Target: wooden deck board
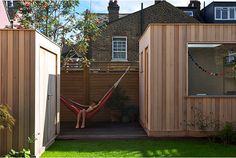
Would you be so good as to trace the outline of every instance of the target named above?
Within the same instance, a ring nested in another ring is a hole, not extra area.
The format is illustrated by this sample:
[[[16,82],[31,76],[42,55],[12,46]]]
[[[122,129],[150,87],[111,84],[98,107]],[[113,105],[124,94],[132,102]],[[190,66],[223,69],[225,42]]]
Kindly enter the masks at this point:
[[[75,123],[73,122],[63,122],[65,123],[61,123],[61,132],[57,139],[132,139],[143,138],[147,138],[147,136],[145,132],[141,126],[137,123],[116,124],[108,123],[88,123],[85,129],[75,129]]]

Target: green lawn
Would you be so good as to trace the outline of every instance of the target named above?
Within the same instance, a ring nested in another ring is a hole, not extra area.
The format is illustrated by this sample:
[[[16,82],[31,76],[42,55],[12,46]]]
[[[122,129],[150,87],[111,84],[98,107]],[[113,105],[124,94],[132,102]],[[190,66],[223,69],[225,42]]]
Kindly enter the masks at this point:
[[[163,140],[146,139],[142,140],[95,140],[87,141],[89,140],[83,141],[75,140],[67,141],[69,140],[61,141],[56,141],[41,157],[134,157],[167,156],[179,156],[184,157],[182,156],[193,157],[207,156],[220,157],[231,157],[236,156],[236,145],[227,145],[212,143],[206,141],[188,140]]]

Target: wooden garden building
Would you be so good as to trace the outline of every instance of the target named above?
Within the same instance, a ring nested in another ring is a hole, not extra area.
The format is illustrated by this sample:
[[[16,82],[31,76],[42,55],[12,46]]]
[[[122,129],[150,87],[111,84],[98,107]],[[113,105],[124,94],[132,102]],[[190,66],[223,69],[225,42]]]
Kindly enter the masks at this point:
[[[235,67],[236,61],[236,25],[232,24],[150,24],[143,35],[140,39],[139,44],[139,99],[140,121],[149,136],[201,136],[202,131],[214,131],[220,128],[226,122],[230,122],[235,123],[236,119],[236,71]]]
[[[0,104],[8,104],[12,110],[12,113],[16,121],[11,133],[8,129],[0,130],[0,155],[5,155],[11,148],[18,151],[24,148],[31,148],[31,154],[37,156],[41,154],[50,143],[52,143],[59,132],[60,89],[60,47],[38,32],[34,30],[24,30],[2,29],[0,31]],[[33,144],[29,144],[26,137],[30,137],[34,134],[36,139]]]

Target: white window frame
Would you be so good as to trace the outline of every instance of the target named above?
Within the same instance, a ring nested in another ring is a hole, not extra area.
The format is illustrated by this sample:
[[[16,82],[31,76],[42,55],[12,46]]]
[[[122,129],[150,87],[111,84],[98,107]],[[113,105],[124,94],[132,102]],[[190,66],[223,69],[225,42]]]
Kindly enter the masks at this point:
[[[112,61],[127,61],[127,36],[113,36],[112,39]],[[114,46],[113,39],[115,38],[124,38],[126,41],[126,45],[125,58],[114,58]]]
[[[236,7],[215,7],[214,10],[214,14],[215,20],[236,20]],[[222,17],[222,9],[225,9],[223,8],[227,8],[227,19],[223,19]],[[234,8],[232,9],[234,9],[234,18],[230,18],[230,9]],[[217,18],[216,15],[216,10],[219,9],[221,10],[220,13],[220,18]]]
[[[193,11],[182,11],[187,15],[193,17]],[[186,13],[190,13],[190,15],[188,14]]]

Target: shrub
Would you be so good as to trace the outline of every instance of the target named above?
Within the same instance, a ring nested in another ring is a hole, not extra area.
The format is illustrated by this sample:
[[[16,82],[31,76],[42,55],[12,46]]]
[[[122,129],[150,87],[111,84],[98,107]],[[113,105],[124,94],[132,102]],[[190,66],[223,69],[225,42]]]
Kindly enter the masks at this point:
[[[11,114],[10,113],[10,109],[8,105],[4,104],[3,104],[1,105],[0,106],[0,129],[7,128],[11,130],[14,125],[15,121],[15,120]]]
[[[108,107],[112,110],[122,110],[122,109],[128,100],[129,99],[128,97],[125,93],[125,91],[118,86],[115,90],[112,95],[108,101],[106,105]]]
[[[226,122],[224,125],[223,129],[219,132],[218,136],[224,144],[230,144],[236,141],[236,132],[233,131],[233,123],[231,122]]]
[[[212,129],[216,131],[219,130],[220,123],[219,120],[213,119],[215,117],[211,116],[214,114],[211,112],[210,111],[209,115],[204,114],[200,109],[194,106],[192,106],[191,109],[194,115],[193,116],[193,120],[190,121],[186,123],[188,127],[189,126],[192,127],[196,127],[200,130],[202,131],[206,131]]]
[[[24,148],[20,151],[16,151],[12,149],[11,150],[5,157],[6,158],[17,157],[21,157],[30,158],[31,154],[30,150],[28,149],[24,149]]]
[[[5,154],[5,158],[18,157],[22,157],[29,158],[31,157],[31,153],[30,149],[26,149],[24,148],[20,151],[16,151],[12,149],[10,151],[6,156]],[[29,144],[33,144],[35,142],[36,138],[35,139],[35,134],[31,135],[33,136],[27,138]]]

